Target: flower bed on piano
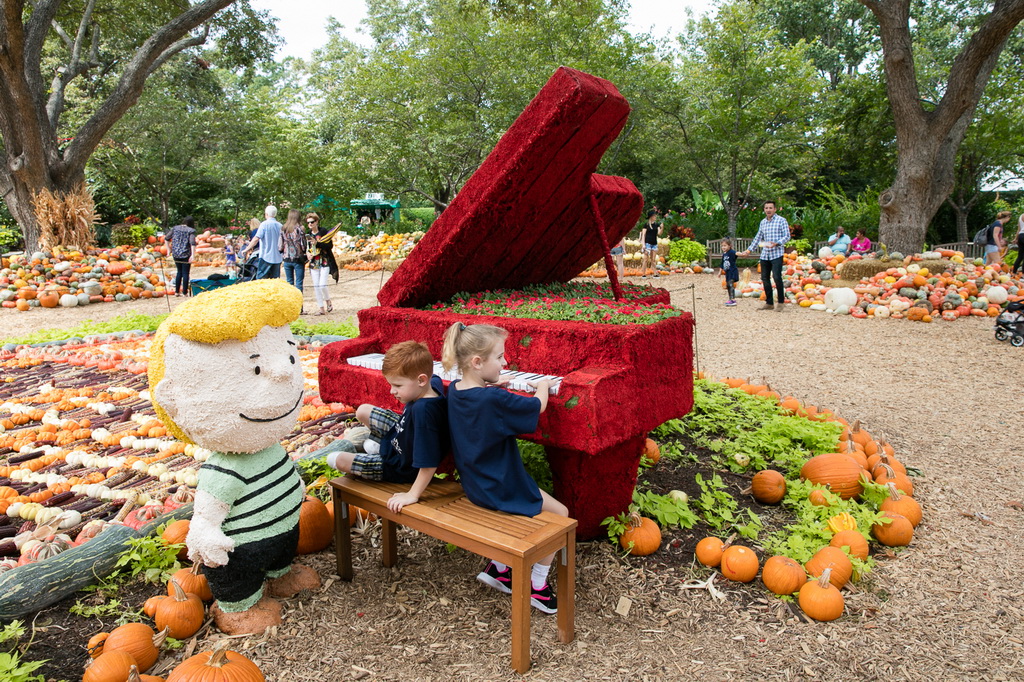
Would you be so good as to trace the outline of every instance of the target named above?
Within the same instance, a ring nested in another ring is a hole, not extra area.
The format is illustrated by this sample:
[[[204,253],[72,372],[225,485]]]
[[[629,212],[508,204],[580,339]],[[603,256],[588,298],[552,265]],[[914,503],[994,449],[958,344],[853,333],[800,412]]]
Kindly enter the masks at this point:
[[[426,310],[478,315],[533,319],[575,321],[609,324],[653,324],[679,315],[683,312],[661,299],[657,290],[650,287],[627,284],[622,285],[624,300],[616,300],[609,284],[597,282],[569,282],[529,286],[522,289],[503,289],[473,293],[459,292],[450,301],[436,303],[425,308]]]

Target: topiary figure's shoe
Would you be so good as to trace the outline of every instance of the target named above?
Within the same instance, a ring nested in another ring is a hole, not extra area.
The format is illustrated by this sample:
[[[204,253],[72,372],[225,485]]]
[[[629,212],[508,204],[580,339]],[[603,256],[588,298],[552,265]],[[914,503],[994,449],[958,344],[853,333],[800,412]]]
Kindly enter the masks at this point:
[[[218,603],[214,603],[211,610],[216,627],[227,635],[261,634],[269,627],[281,625],[282,621],[280,602],[265,595],[250,609],[240,612],[225,612],[221,610]]]
[[[317,589],[322,585],[318,574],[313,568],[300,564],[292,564],[289,572],[277,578],[269,580],[267,593],[273,597],[289,598],[306,589],[311,590]]]

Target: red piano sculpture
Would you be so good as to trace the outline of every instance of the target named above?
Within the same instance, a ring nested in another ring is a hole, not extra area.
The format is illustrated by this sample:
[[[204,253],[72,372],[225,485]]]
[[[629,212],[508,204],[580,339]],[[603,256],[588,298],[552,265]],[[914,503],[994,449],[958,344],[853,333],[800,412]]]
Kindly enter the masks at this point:
[[[348,364],[349,358],[383,352],[394,343],[409,339],[425,342],[439,360],[444,330],[454,322],[495,324],[509,331],[506,354],[511,369],[563,377],[535,433],[522,437],[544,445],[555,483],[555,495],[579,522],[578,536],[591,539],[602,532],[600,521],[626,509],[631,500],[647,431],[692,408],[692,316],[687,313],[651,324],[618,325],[455,314],[420,309],[458,293],[567,281],[598,260],[636,224],[642,210],[643,197],[628,179],[594,174],[603,154],[626,124],[630,105],[608,81],[564,67],[558,69],[379,293],[380,306],[359,311],[360,337],[327,345],[321,354],[319,368],[321,398],[353,404],[368,402],[400,410],[379,371]],[[653,288],[646,301],[669,303],[668,291]]]

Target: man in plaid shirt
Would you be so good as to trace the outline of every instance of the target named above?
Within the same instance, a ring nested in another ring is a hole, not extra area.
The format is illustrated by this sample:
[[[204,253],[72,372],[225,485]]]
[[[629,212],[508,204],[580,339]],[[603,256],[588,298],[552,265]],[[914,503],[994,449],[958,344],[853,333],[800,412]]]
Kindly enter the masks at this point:
[[[766,217],[760,223],[759,229],[751,246],[760,248],[760,262],[761,278],[767,302],[758,310],[771,310],[782,311],[785,295],[782,274],[782,269],[784,246],[790,239],[789,225],[784,217],[777,215],[775,201],[766,201],[763,208]],[[778,303],[774,302],[770,279],[774,278],[778,296]],[[750,249],[737,255],[749,255]]]

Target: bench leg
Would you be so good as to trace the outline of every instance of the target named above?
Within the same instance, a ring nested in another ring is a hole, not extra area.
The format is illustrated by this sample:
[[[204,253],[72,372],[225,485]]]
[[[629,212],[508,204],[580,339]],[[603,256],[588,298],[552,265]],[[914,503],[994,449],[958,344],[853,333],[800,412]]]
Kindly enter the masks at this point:
[[[557,569],[558,603],[557,623],[559,641],[563,643],[573,642],[574,636],[575,598],[575,531],[571,530],[567,533],[566,545],[558,554],[556,558],[558,562]]]
[[[335,524],[335,538],[337,573],[344,581],[351,581],[353,577],[351,555],[351,531],[349,523],[349,511],[348,504],[342,500],[340,493],[337,489],[332,489],[332,496]]]
[[[531,574],[532,566],[526,565],[522,560],[512,567],[512,640],[511,651],[513,668],[520,673],[526,673],[530,667],[530,662]]]
[[[397,524],[392,521],[386,519],[382,519],[382,541],[383,565],[386,567],[393,567],[397,562]]]

